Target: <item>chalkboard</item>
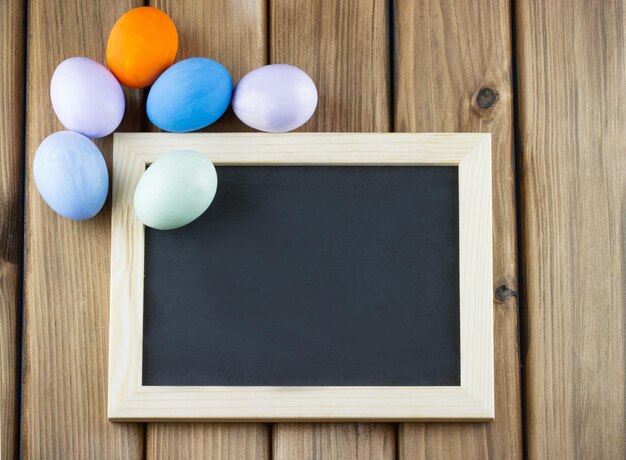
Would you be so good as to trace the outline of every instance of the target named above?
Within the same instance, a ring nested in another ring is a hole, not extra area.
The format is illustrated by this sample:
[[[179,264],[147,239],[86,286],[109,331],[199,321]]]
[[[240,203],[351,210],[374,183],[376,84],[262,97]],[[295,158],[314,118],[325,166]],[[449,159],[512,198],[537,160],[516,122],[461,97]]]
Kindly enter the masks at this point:
[[[143,343],[143,385],[178,386],[460,386],[459,297],[459,167],[419,166],[218,166],[219,187],[212,205],[200,219],[185,227],[171,231],[145,230],[145,265]]]
[[[490,134],[368,133],[193,133],[116,133],[113,141],[109,342],[108,416],[111,421],[199,420],[220,421],[492,420],[494,416],[492,203]],[[170,152],[184,149],[199,152],[216,165],[219,185],[213,203],[199,219],[177,230],[159,231],[144,227],[134,211],[134,192],[147,167]]]

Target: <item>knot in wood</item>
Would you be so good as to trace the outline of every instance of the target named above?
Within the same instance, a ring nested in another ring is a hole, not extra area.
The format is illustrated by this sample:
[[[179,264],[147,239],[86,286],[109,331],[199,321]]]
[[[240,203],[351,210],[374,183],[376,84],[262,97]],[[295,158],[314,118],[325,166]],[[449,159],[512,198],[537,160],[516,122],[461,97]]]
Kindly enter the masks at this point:
[[[503,284],[503,285],[498,286],[495,291],[495,297],[497,301],[503,302],[507,301],[509,298],[517,295],[517,293],[509,288],[508,286]]]
[[[490,108],[496,103],[498,99],[498,95],[497,91],[490,87],[486,86],[479,89],[479,90],[476,94],[475,102],[477,107],[481,110],[485,110]]]

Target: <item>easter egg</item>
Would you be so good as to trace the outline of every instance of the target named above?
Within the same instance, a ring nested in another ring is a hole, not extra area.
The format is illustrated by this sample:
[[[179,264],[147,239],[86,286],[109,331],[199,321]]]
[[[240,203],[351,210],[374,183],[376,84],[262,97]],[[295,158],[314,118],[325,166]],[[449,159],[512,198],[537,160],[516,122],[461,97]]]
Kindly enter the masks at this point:
[[[156,8],[146,6],[132,9],[120,17],[113,27],[108,40],[106,54],[107,62],[110,70],[123,85],[133,88],[142,88],[151,85],[165,69],[173,64],[178,48],[178,37],[175,25],[166,13]]]
[[[228,108],[232,92],[232,80],[229,73],[225,67],[216,61],[206,58],[191,58],[179,62],[169,68],[159,77],[150,90],[147,100],[147,115],[151,122],[156,126],[166,131],[177,132],[187,132],[203,128],[215,122]]]
[[[111,72],[100,64],[90,59],[82,57],[73,57],[65,60],[59,64],[52,76],[50,87],[50,96],[55,113],[63,125],[69,130],[78,132],[90,138],[97,138],[106,136],[115,130],[122,120],[125,108],[125,102],[122,88]]]
[[[187,150],[183,150],[170,153],[162,157],[149,166],[142,176],[136,188],[134,196],[134,206],[137,217],[147,226],[161,230],[170,230],[186,225],[200,216],[209,206],[213,200],[217,187],[217,173],[211,161],[202,154]]]
[[[255,69],[244,76],[238,83],[234,91],[232,102],[233,109],[238,118],[247,125],[258,130],[268,132],[285,132],[298,128],[308,121],[313,114],[317,106],[318,96],[314,82],[305,72],[298,68],[287,64],[272,64]]]
[[[50,135],[41,143],[36,152],[33,167],[34,180],[40,194],[47,204],[56,212],[66,218],[77,220],[89,219],[97,214],[105,203],[108,190],[108,174],[105,161],[101,153],[94,143],[81,134],[70,131],[60,131]]]

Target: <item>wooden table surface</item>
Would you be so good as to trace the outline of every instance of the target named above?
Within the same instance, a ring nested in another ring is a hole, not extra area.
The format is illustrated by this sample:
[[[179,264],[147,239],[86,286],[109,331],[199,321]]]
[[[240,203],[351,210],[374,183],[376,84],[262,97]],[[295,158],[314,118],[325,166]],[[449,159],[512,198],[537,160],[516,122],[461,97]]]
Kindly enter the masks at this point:
[[[223,62],[237,80],[245,73],[265,63],[289,63],[303,68],[315,80],[320,94],[319,109],[303,131],[491,132],[493,136],[494,290],[496,385],[496,420],[492,423],[368,423],[242,424],[186,423],[112,424],[106,418],[108,306],[110,239],[110,202],[94,220],[73,223],[54,214],[39,197],[31,175],[34,152],[45,136],[62,128],[53,113],[49,97],[50,76],[58,63],[71,56],[86,56],[104,63],[107,34],[120,14],[143,3],[136,0],[4,0],[1,20],[0,134],[0,457],[38,459],[337,458],[417,459],[496,458],[624,458],[626,454],[626,227],[626,14],[621,0],[256,0],[157,0],[145,2],[167,11],[176,23],[180,38],[178,59],[203,55]],[[144,113],[146,90],[126,90],[127,112],[119,131],[153,130]],[[237,131],[245,129],[230,113],[208,130]],[[112,141],[110,137],[97,141],[110,166]]]

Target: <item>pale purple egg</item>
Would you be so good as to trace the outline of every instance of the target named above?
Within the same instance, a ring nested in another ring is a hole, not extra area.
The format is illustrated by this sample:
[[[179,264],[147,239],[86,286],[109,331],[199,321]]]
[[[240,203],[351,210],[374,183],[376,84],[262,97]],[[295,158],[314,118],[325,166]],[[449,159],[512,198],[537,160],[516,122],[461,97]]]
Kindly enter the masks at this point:
[[[237,85],[234,91],[232,99],[232,106],[235,113],[240,120],[247,125],[258,130],[268,132],[284,132],[296,129],[308,121],[315,111],[318,99],[318,95],[314,82],[305,72],[298,68],[287,64],[272,64],[255,69],[244,76]]]
[[[53,108],[60,121],[68,130],[80,133],[90,138],[96,138],[103,137],[113,132],[119,125],[124,115],[125,103],[123,91],[118,81],[110,71],[100,64],[90,59],[82,57],[74,57],[63,61],[56,69],[51,79],[50,92]]]

